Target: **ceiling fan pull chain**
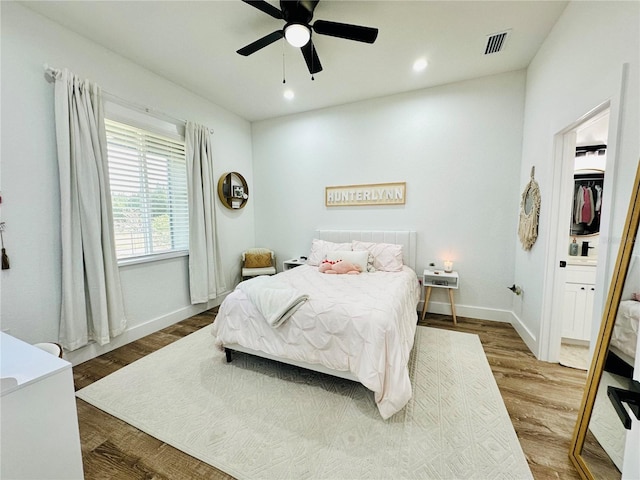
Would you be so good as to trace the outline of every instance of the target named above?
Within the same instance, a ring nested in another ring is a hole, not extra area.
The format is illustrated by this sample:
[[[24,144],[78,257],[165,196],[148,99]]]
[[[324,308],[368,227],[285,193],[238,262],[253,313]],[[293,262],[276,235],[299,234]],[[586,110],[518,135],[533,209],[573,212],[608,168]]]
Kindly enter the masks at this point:
[[[283,39],[282,46],[283,44],[282,60],[283,78],[283,84],[286,84],[286,79],[285,60],[285,43]]]
[[[311,47],[312,54],[311,58],[312,70],[313,72],[314,62],[314,57],[313,53],[315,52],[315,46],[312,42]],[[314,75],[312,72],[311,76],[311,80],[313,81],[315,80]]]

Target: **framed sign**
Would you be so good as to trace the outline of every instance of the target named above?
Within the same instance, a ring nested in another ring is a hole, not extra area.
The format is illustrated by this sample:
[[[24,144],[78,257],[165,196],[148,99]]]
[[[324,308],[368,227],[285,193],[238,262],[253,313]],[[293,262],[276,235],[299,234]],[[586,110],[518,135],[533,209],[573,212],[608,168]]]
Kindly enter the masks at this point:
[[[325,187],[325,206],[329,207],[336,206],[394,205],[400,205],[405,204],[406,198],[406,182],[397,182],[395,183],[371,184],[339,186],[333,186]]]

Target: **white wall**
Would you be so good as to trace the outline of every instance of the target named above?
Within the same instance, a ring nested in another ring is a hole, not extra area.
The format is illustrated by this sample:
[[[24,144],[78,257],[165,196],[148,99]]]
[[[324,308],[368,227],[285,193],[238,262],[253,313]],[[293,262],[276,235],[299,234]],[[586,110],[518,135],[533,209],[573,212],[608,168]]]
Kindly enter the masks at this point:
[[[418,232],[418,272],[434,260],[440,267],[445,257],[450,257],[461,276],[461,288],[456,294],[459,315],[510,320],[512,293],[505,288],[513,283],[514,255],[519,199],[519,181],[524,93],[524,71],[518,71],[434,88],[259,122],[253,124],[256,236],[257,243],[275,249],[280,260],[307,254],[315,228],[360,229],[412,229]],[[324,207],[324,186],[391,182],[407,181],[406,206]],[[450,312],[445,291],[433,292],[434,311]]]
[[[600,294],[600,311],[593,316],[598,325],[601,318],[602,298],[606,294],[628,206],[630,192],[640,153],[639,95],[640,85],[638,81],[640,57],[639,38],[640,4],[636,2],[587,2],[577,1],[569,4],[527,70],[525,116],[520,184],[524,186],[528,179],[531,166],[536,165],[536,175],[542,194],[542,205],[538,241],[529,253],[516,248],[515,280],[523,285],[527,294],[523,299],[519,316],[526,329],[520,332],[534,352],[543,357],[548,339],[541,337],[545,302],[550,302],[549,279],[545,276],[547,261],[555,255],[556,238],[550,238],[552,215],[550,208],[550,196],[553,188],[554,158],[554,135],[572,124],[595,107],[608,100],[612,102],[611,125],[618,130],[619,140],[609,137],[609,146],[615,145],[615,153],[608,148],[605,188],[611,196],[611,218],[605,219],[600,242],[599,268],[604,255],[610,259],[596,287]],[[628,81],[622,106],[618,104],[623,63],[629,63]],[[614,113],[621,112],[620,123]]]
[[[13,2],[1,2],[2,25],[2,83],[1,87],[2,127],[2,219],[8,225],[4,238],[12,269],[1,272],[1,329],[11,329],[11,334],[28,342],[53,341],[57,340],[60,303],[60,265],[61,261],[58,172],[55,143],[53,88],[44,78],[43,63],[59,68],[66,67],[81,77],[93,80],[109,93],[179,118],[195,120],[216,130],[212,140],[217,175],[232,170],[241,172],[253,187],[251,160],[251,128],[247,121],[211,103]],[[165,261],[122,267],[121,273],[129,331],[111,345],[117,345],[158,328],[188,317],[202,309],[192,307],[189,300],[187,256]],[[231,212],[217,205],[220,235],[229,285],[233,287],[239,274],[239,252],[254,243],[253,201],[244,210]]]
[[[8,225],[4,237],[12,268],[0,274],[0,321],[12,334],[29,342],[57,339],[60,287],[59,199],[53,116],[53,86],[44,80],[42,64],[67,68],[98,83],[108,92],[177,117],[195,120],[217,130],[213,138],[218,173],[235,169],[247,178],[253,199],[243,211],[217,210],[230,285],[238,278],[238,253],[247,246],[262,245],[276,249],[279,261],[306,253],[315,228],[416,229],[419,235],[418,270],[451,256],[462,278],[458,295],[459,314],[486,318],[511,319],[515,310],[517,328],[534,352],[540,353],[546,282],[545,266],[556,240],[549,237],[551,214],[547,200],[552,187],[554,135],[606,99],[621,116],[611,119],[619,135],[614,158],[608,157],[608,166],[615,162],[615,174],[610,183],[612,217],[600,251],[615,259],[632,183],[640,152],[638,2],[571,2],[525,73],[515,72],[256,123],[251,127],[248,122],[12,2],[1,2],[2,24],[2,178],[2,220]],[[194,311],[188,302],[186,258],[121,268],[130,331],[123,341],[149,329],[187,317]],[[407,205],[392,207],[324,207],[324,186],[407,181]],[[519,198],[533,164],[543,197],[539,240],[530,252],[522,252],[516,235]],[[623,104],[618,106],[623,62],[630,64]],[[433,309],[447,312],[446,298],[435,291]],[[505,287],[515,282],[523,286],[526,295],[515,298]],[[613,261],[609,261],[606,276],[599,287],[608,284]]]

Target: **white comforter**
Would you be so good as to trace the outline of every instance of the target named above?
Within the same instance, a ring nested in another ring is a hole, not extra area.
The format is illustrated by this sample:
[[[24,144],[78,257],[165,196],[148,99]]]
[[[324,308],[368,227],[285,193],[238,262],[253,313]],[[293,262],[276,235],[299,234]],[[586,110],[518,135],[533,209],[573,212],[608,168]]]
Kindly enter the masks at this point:
[[[637,340],[639,332],[640,316],[640,302],[632,300],[625,300],[620,303],[611,338],[611,345],[618,348],[632,359],[636,358],[636,352]]]
[[[293,286],[310,297],[286,322],[277,328],[271,327],[242,291],[237,289],[224,300],[214,323],[213,333],[219,344],[236,344],[283,358],[314,364],[320,364],[331,369],[352,372],[364,386],[373,391],[380,414],[385,419],[402,409],[411,397],[412,392],[407,365],[415,334],[417,318],[416,309],[420,293],[416,273],[406,266],[401,272],[379,272],[356,275],[329,275],[319,273],[317,267],[304,265],[278,274],[278,279]]]

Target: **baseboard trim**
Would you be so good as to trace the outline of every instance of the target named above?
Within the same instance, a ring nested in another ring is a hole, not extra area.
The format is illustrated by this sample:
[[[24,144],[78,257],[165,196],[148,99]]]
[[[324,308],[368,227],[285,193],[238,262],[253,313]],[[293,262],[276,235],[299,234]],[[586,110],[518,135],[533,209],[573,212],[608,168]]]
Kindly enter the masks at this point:
[[[216,299],[211,301],[206,305],[189,305],[170,313],[131,327],[114,339],[108,344],[103,346],[93,343],[72,352],[65,352],[64,358],[75,366],[139,339],[143,337],[219,305],[229,293],[225,293]],[[510,323],[536,357],[538,359],[538,344],[536,338],[514,312],[506,310],[464,305],[456,305],[456,312],[457,316],[500,322]],[[443,315],[451,315],[451,307],[449,303],[429,301],[428,312]],[[423,300],[418,303],[418,312],[422,311]]]
[[[510,323],[534,355],[538,358],[538,343],[535,335],[528,329],[517,315],[512,311],[507,310],[455,304],[457,316],[485,320]],[[429,301],[428,312],[438,314],[447,315],[451,315],[451,307],[449,303],[445,302],[439,302]],[[421,312],[424,302],[420,300],[417,311]]]
[[[189,305],[164,315],[133,326],[124,331],[121,335],[111,340],[109,344],[101,346],[96,343],[91,343],[79,349],[69,352],[64,352],[64,358],[75,366],[109,352],[143,337],[181,321],[215,307],[219,305],[228,293],[222,295],[214,300],[210,300],[207,304]]]
[[[513,318],[512,325],[516,331],[523,340],[527,346],[537,359],[540,359],[539,344],[537,338],[514,312],[510,312]]]
[[[455,307],[457,316],[464,317],[502,322],[511,323],[514,317],[513,312],[505,310],[456,304]],[[430,301],[428,307],[428,312],[431,313],[446,315],[451,315],[451,305],[446,302],[438,302]],[[421,313],[424,301],[420,301],[418,305],[418,311]]]

